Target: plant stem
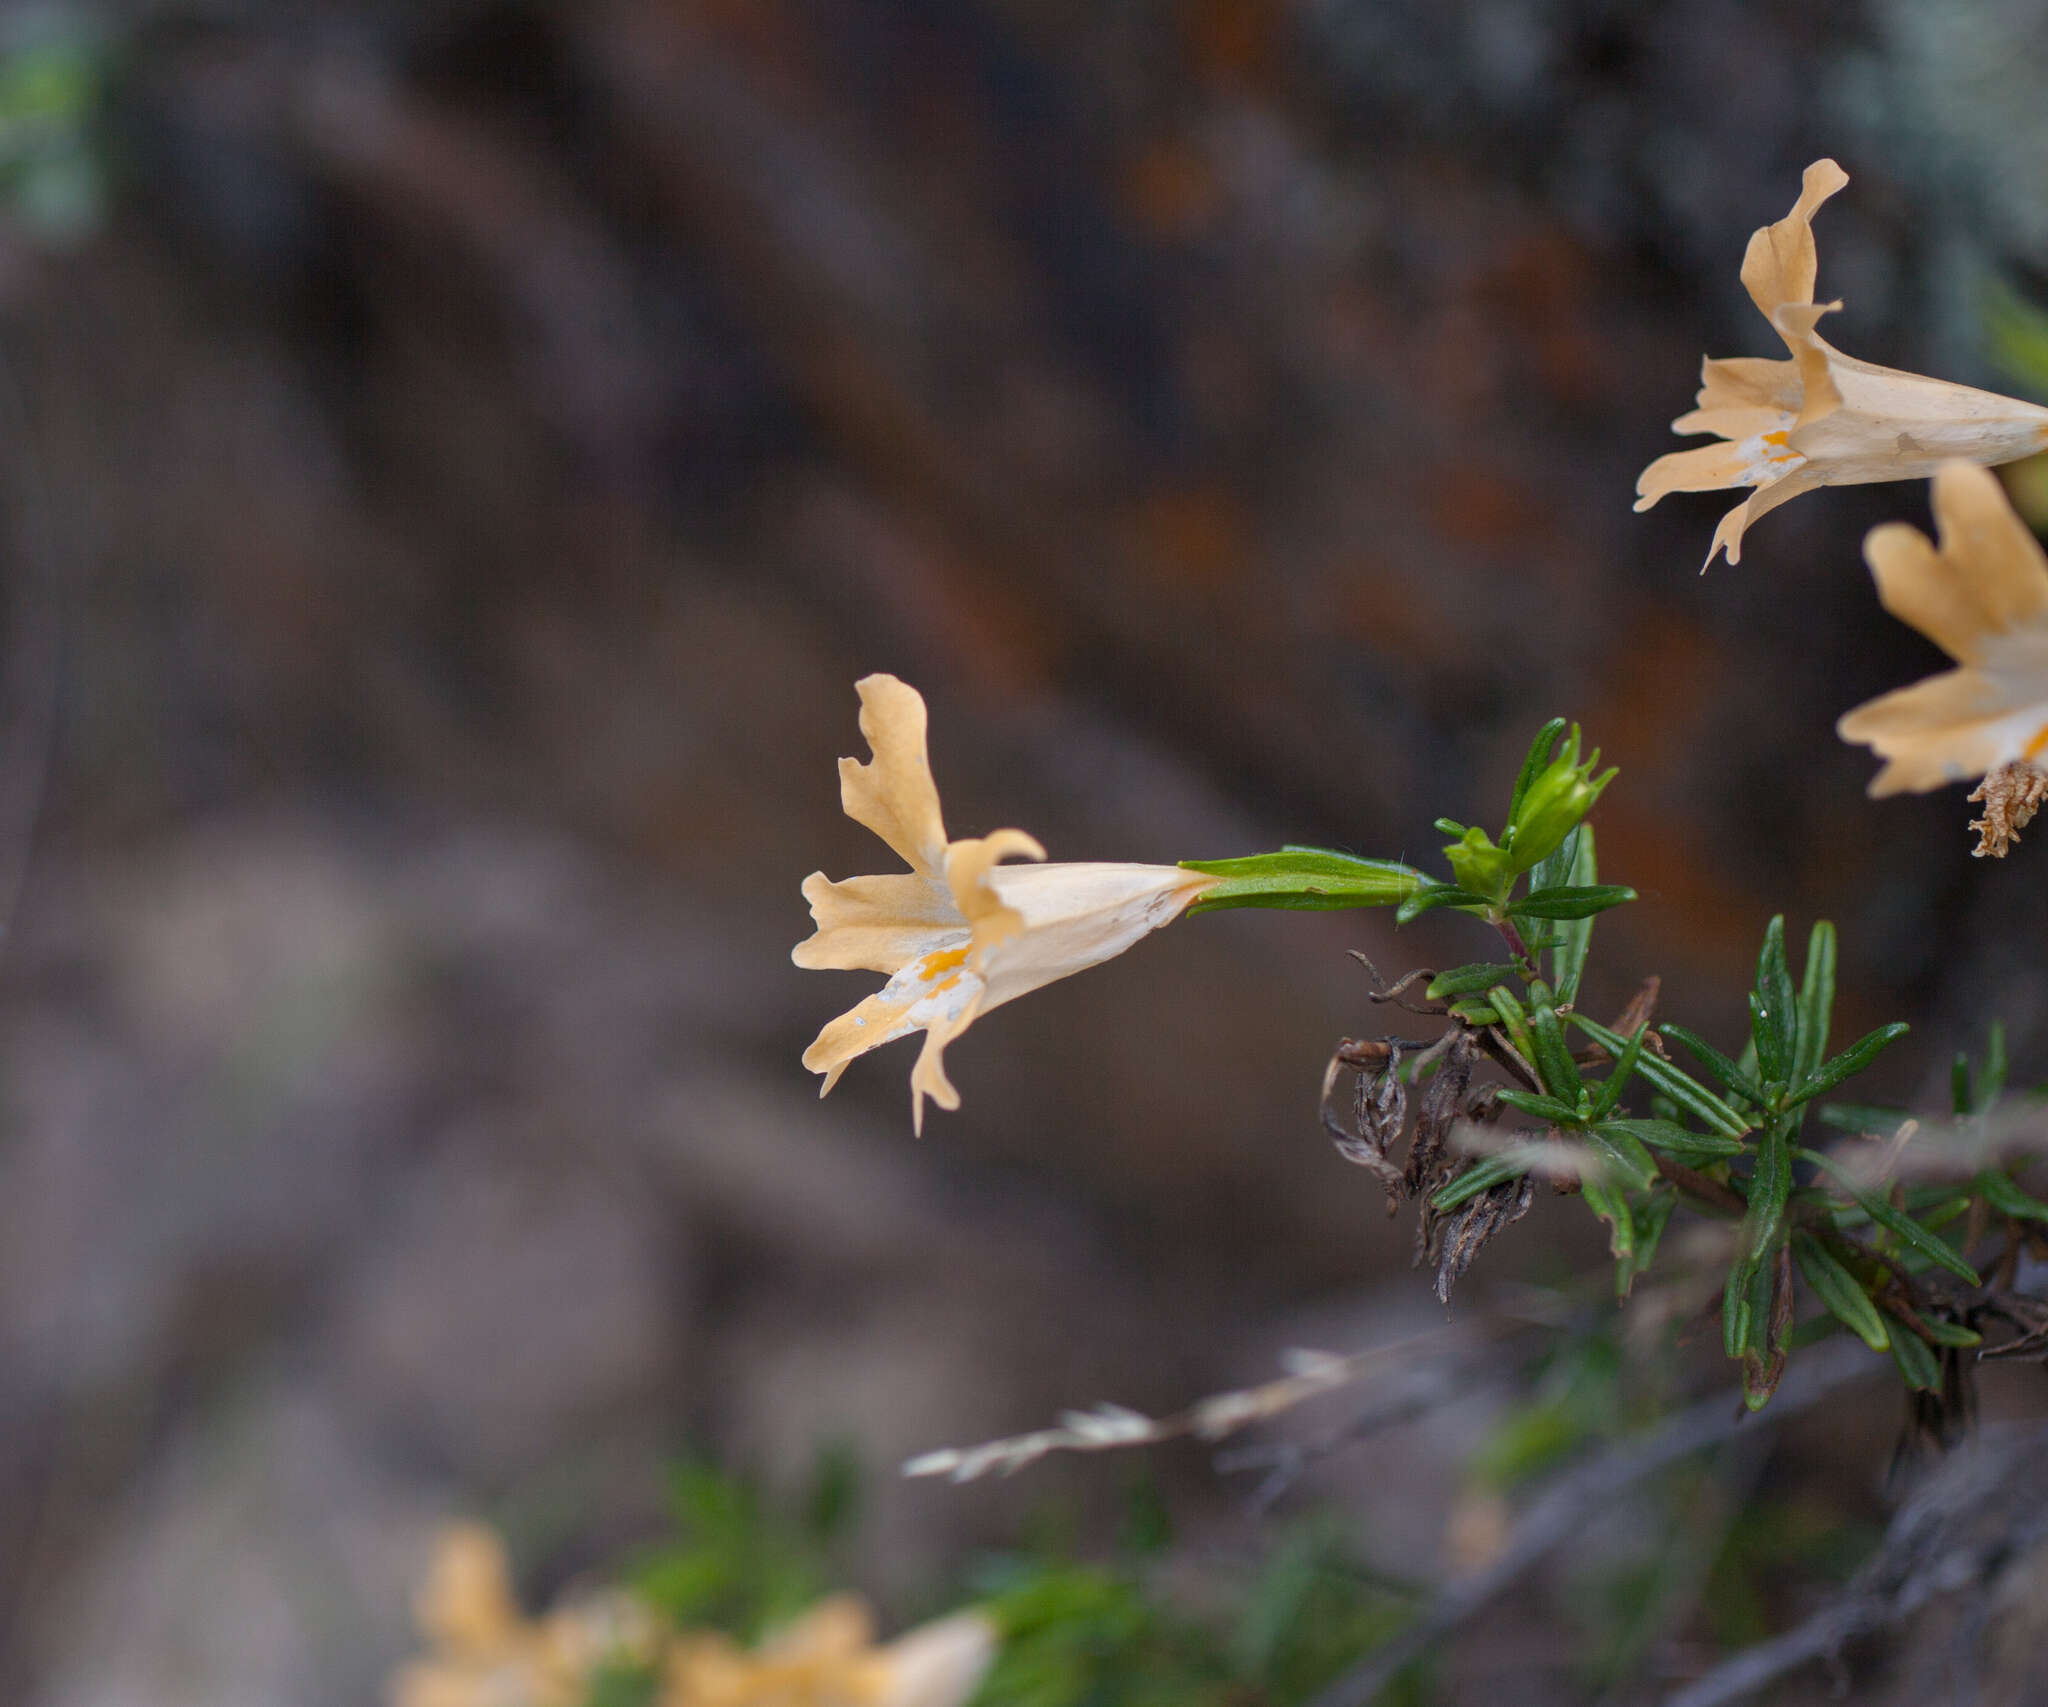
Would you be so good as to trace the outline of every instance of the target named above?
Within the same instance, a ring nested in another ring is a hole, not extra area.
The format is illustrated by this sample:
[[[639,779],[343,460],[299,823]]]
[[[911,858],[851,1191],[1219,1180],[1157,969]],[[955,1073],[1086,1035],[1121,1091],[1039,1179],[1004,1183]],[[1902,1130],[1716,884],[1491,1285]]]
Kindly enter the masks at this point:
[[[1515,961],[1525,980],[1532,980],[1538,976],[1538,968],[1533,954],[1512,918],[1502,914],[1491,920]]]

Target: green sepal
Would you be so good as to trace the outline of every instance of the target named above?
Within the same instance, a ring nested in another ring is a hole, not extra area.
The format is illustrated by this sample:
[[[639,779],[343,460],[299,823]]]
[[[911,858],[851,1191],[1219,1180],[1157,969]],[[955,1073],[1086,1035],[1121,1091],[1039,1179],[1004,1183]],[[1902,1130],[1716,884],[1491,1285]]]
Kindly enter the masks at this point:
[[[1646,1050],[1641,1055],[1635,1072],[1686,1113],[1731,1138],[1738,1138],[1751,1130],[1751,1124],[1724,1101],[1660,1055]],[[1617,1059],[1626,1050],[1626,1041],[1617,1032],[1575,1011],[1569,1018]]]
[[[1488,904],[1497,904],[1512,883],[1516,870],[1505,850],[1496,846],[1484,828],[1474,826],[1467,829],[1462,837],[1445,845],[1443,851],[1457,885],[1480,896]]]
[[[1754,1105],[1762,1106],[1765,1100],[1762,1090],[1736,1062],[1715,1048],[1690,1028],[1674,1023],[1663,1023],[1657,1028],[1661,1034],[1684,1047],[1726,1087]]]
[[[1547,768],[1552,750],[1558,738],[1568,728],[1568,719],[1554,716],[1539,731],[1528,749],[1512,793],[1508,822],[1516,821],[1531,786]],[[1460,834],[1456,829],[1445,833]]]
[[[1582,764],[1579,758],[1581,736],[1575,724],[1560,751],[1530,782],[1517,801],[1502,842],[1516,872],[1527,871],[1559,847],[1565,838],[1586,816],[1616,772],[1612,768],[1598,777],[1593,774],[1600,756],[1597,750]]]
[[[1803,1232],[1794,1232],[1792,1239],[1793,1256],[1803,1276],[1823,1307],[1874,1351],[1888,1349],[1890,1335],[1884,1318],[1856,1277],[1817,1240]]]
[[[1916,1252],[1976,1287],[1982,1281],[1973,1267],[1944,1240],[1924,1228],[1878,1194],[1863,1189],[1838,1163],[1818,1152],[1801,1148],[1797,1155],[1828,1172],[1851,1196],[1872,1222],[1892,1232],[1905,1248]]]
[[[1511,916],[1570,921],[1585,920],[1611,908],[1637,899],[1636,891],[1626,885],[1558,885],[1535,891],[1509,904],[1506,910]]]
[[[1442,1000],[1482,993],[1507,978],[1518,975],[1518,969],[1513,965],[1501,963],[1470,963],[1439,973],[1428,985],[1425,994],[1429,1000]]]
[[[1322,910],[1398,904],[1416,893],[1427,881],[1423,874],[1399,862],[1359,858],[1328,850],[1289,846],[1278,852],[1231,859],[1181,862],[1182,868],[1223,880],[1196,897],[1190,913],[1248,907]]]
[[[1868,1067],[1883,1050],[1911,1029],[1906,1022],[1892,1022],[1867,1033],[1848,1048],[1824,1063],[1807,1079],[1790,1090],[1783,1103],[1786,1108],[1797,1107],[1826,1092]]]

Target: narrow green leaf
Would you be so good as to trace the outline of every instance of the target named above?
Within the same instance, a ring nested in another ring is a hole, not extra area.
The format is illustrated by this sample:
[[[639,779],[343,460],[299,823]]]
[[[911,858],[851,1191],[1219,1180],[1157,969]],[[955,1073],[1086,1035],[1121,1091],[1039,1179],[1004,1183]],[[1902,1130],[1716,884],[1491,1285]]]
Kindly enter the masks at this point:
[[[1589,1175],[1581,1181],[1581,1196],[1597,1217],[1610,1226],[1610,1254],[1619,1259],[1628,1258],[1634,1251],[1634,1225],[1625,1193],[1618,1183]]]
[[[1784,1101],[1787,1108],[1797,1107],[1826,1092],[1868,1067],[1885,1048],[1911,1029],[1905,1022],[1893,1022],[1870,1031],[1848,1048],[1820,1066],[1812,1076],[1792,1089]]]
[[[1539,1143],[1523,1143],[1508,1146],[1497,1154],[1484,1158],[1436,1193],[1429,1201],[1437,1211],[1450,1211],[1498,1184],[1523,1176],[1544,1156],[1545,1146]]]
[[[1837,960],[1837,934],[1832,923],[1822,919],[1812,926],[1797,1004],[1796,1041],[1792,1078],[1798,1083],[1812,1076],[1826,1057],[1826,1047],[1835,992]]]
[[[1592,1117],[1596,1120],[1605,1119],[1616,1105],[1623,1089],[1636,1068],[1643,1050],[1648,1027],[1643,1025],[1637,1029],[1606,1079],[1601,1084],[1593,1100]]]
[[[1627,886],[1594,884],[1585,886],[1567,885],[1536,890],[1517,901],[1510,902],[1506,910],[1512,916],[1556,920],[1578,921],[1591,918],[1599,913],[1638,898],[1636,892]]]
[[[1757,1049],[1759,1078],[1767,1082],[1788,1080],[1793,1060],[1795,1005],[1796,999],[1786,961],[1783,915],[1776,915],[1768,924],[1758,958],[1755,988],[1751,1002],[1752,1034]]]
[[[1999,1213],[2016,1219],[2048,1221],[2048,1205],[2024,1192],[2004,1173],[1994,1170],[1987,1170],[1976,1177],[1971,1188],[1984,1198],[1989,1207]]]
[[[1689,1028],[1675,1023],[1665,1023],[1657,1027],[1661,1034],[1683,1046],[1726,1087],[1753,1104],[1761,1106],[1765,1100],[1762,1090],[1740,1066]]]
[[[1568,726],[1568,719],[1556,716],[1545,724],[1531,743],[1513,790],[1508,820],[1511,824],[1518,816],[1530,786],[1548,767],[1553,746]],[[1462,829],[1446,832],[1455,835],[1462,834]]]
[[[1983,1072],[1983,1083],[1977,1112],[1989,1109],[2004,1091],[2008,1075],[2008,1062],[2005,1029],[2002,1019],[1994,1019],[1989,1024]]]
[[[1923,1391],[1939,1391],[1941,1384],[1940,1364],[1933,1351],[1909,1328],[1902,1324],[1890,1337],[1889,1347],[1901,1375],[1909,1387]]]
[[[1758,1270],[1758,1264],[1745,1253],[1732,1264],[1725,1284],[1722,1316],[1725,1354],[1732,1359],[1740,1358],[1752,1346],[1754,1326],[1750,1295]]]
[[[1737,1138],[1693,1132],[1669,1120],[1655,1118],[1603,1119],[1597,1129],[1611,1135],[1617,1128],[1653,1150],[1663,1151],[1687,1162],[1708,1162],[1742,1154],[1745,1147]]]
[[[1678,1194],[1668,1187],[1651,1191],[1642,1202],[1632,1206],[1634,1249],[1631,1255],[1617,1264],[1616,1276],[1617,1296],[1625,1299],[1632,1289],[1634,1280],[1647,1269],[1653,1261],[1664,1230],[1678,1201]]]
[[[1397,924],[1405,924],[1424,913],[1444,907],[1464,907],[1484,909],[1492,905],[1487,896],[1452,884],[1445,884],[1425,876],[1420,886],[1400,902],[1395,915]]]
[[[1978,1274],[1960,1254],[1944,1240],[1924,1228],[1878,1194],[1864,1189],[1845,1168],[1824,1154],[1801,1147],[1799,1156],[1827,1172],[1851,1195],[1870,1220],[1892,1232],[1906,1248],[1916,1252],[1975,1286],[1982,1283]]]
[[[1638,1191],[1646,1191],[1655,1185],[1660,1178],[1654,1158],[1640,1140],[1623,1126],[1585,1129],[1581,1135],[1588,1148],[1597,1155],[1616,1183]]]
[[[1534,999],[1542,985],[1531,988],[1532,1002],[1529,1017],[1529,1025],[1535,1051],[1535,1065],[1546,1089],[1569,1105],[1576,1115],[1583,1082],[1566,1043],[1558,1016],[1549,1001]]]
[[[1427,987],[1426,996],[1433,1001],[1481,993],[1505,979],[1516,975],[1518,968],[1506,963],[1469,963],[1439,973]]]
[[[1951,1070],[1951,1089],[1953,1113],[1959,1118],[1969,1116],[1973,1111],[1971,1063],[1967,1053],[1959,1051],[1953,1058]]]
[[[1453,1003],[1448,1012],[1473,1027],[1482,1029],[1500,1023],[1501,1017],[1496,1009],[1483,1003],[1471,1001]]]
[[[1906,1110],[1867,1104],[1830,1102],[1817,1110],[1821,1123],[1852,1135],[1891,1139],[1910,1117]]]
[[[1640,1056],[1636,1072],[1684,1112],[1726,1136],[1739,1137],[1751,1130],[1750,1124],[1729,1105],[1676,1066],[1647,1049]],[[1627,1042],[1611,1029],[1574,1011],[1569,1018],[1618,1060]]]
[[[1495,1093],[1500,1100],[1521,1111],[1548,1124],[1567,1127],[1576,1125],[1580,1118],[1577,1107],[1553,1097],[1511,1088],[1502,1088]]]
[[[1969,1349],[1982,1344],[1982,1334],[1958,1324],[1923,1315],[1921,1319],[1928,1336],[1941,1346],[1961,1349]]]
[[[1766,1123],[1759,1138],[1755,1165],[1751,1178],[1748,1209],[1743,1234],[1745,1248],[1753,1259],[1760,1261],[1777,1243],[1792,1185],[1791,1146],[1785,1122],[1775,1118]]]
[[[1553,873],[1546,859],[1531,874],[1531,890],[1567,886],[1584,888],[1594,886],[1598,874],[1593,826],[1583,823],[1560,846],[1561,868]],[[1586,918],[1561,922],[1553,954],[1553,978],[1561,1004],[1575,1001],[1589,950],[1592,916]]]
[[[1887,1349],[1890,1337],[1885,1320],[1856,1277],[1812,1236],[1796,1231],[1792,1239],[1793,1256],[1808,1284],[1825,1308],[1876,1352]]]

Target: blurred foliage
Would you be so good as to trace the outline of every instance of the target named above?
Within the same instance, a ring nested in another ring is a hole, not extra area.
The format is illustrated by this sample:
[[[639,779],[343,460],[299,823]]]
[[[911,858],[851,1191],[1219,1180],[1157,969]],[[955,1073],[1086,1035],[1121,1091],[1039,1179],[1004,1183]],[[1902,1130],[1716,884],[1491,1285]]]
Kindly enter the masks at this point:
[[[55,6],[22,9],[0,23],[0,195],[22,229],[36,240],[59,245],[83,239],[99,227],[106,203],[106,167],[96,125],[109,60],[104,40],[81,10]]]

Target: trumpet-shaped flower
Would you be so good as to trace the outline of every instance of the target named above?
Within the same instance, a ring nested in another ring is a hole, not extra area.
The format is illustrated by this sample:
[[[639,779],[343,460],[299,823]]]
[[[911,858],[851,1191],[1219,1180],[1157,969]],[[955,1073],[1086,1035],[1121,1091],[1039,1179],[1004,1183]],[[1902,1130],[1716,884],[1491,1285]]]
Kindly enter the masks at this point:
[[[1892,523],[1871,530],[1864,548],[1885,608],[1938,643],[1960,666],[1870,701],[1843,716],[1836,727],[1845,740],[1869,745],[1888,761],[1869,786],[1873,796],[1933,788],[2018,767],[2022,783],[2048,752],[2048,556],[2010,507],[1995,476],[1968,462],[1943,464],[1932,482],[1939,545],[1908,524]],[[2028,811],[2001,827],[1994,788],[1984,851],[1998,852]]]
[[[920,1132],[925,1098],[955,1110],[960,1098],[944,1072],[943,1050],[983,1013],[1056,980],[1114,957],[1177,916],[1218,878],[1171,866],[1105,863],[1002,864],[1014,855],[1044,861],[1041,844],[1020,830],[1004,829],[985,837],[948,841],[927,756],[925,703],[916,691],[890,675],[871,675],[857,684],[872,761],[840,760],[842,803],[847,815],[874,831],[911,867],[908,872],[830,880],[815,872],[801,886],[818,929],[792,952],[799,967],[888,973],[887,985],[826,1026],[803,1056],[804,1066],[825,1076],[820,1095],[830,1091],[853,1058],[919,1030],[926,1037],[911,1076],[914,1124]]]
[[[1722,551],[1736,563],[1746,527],[1770,510],[1815,487],[1925,477],[1950,458],[1994,466],[2048,448],[2048,409],[1949,382],[1888,369],[1844,355],[1818,335],[1817,323],[1841,303],[1814,304],[1817,256],[1811,221],[1819,206],[1849,181],[1835,161],[1823,158],[1806,168],[1801,194],[1787,217],[1752,234],[1741,269],[1742,283],[1791,353],[1788,361],[1749,357],[1705,360],[1695,409],[1672,423],[1678,434],[1712,433],[1725,442],[1668,454],[1653,461],[1638,478],[1636,510],[1645,510],[1669,492],[1752,487],[1754,492],[1719,522],[1706,562]]]

